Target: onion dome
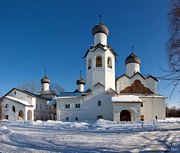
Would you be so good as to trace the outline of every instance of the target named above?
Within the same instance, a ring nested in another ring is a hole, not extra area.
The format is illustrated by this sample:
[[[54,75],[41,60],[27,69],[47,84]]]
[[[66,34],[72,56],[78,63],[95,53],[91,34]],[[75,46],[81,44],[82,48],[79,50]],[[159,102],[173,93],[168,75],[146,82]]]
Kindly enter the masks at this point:
[[[97,33],[103,33],[107,35],[108,36],[109,35],[109,31],[107,27],[103,24],[100,22],[99,24],[94,26],[92,30],[92,34],[93,36]]]
[[[81,76],[80,79],[76,81],[77,85],[81,84],[85,84],[85,81]]]
[[[126,65],[130,63],[135,63],[140,64],[140,58],[133,53],[135,52],[133,52],[126,58],[125,63]]]
[[[41,79],[41,84],[45,83],[49,83],[50,85],[50,81],[46,75]]]

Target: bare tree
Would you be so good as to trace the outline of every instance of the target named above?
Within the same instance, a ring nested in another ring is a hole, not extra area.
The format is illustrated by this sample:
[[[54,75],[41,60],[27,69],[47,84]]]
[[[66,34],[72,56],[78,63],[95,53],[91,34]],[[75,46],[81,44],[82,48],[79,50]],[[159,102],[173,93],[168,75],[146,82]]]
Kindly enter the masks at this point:
[[[39,84],[37,84],[33,82],[29,83],[24,83],[20,86],[18,88],[23,90],[28,91],[35,94],[39,93],[41,90],[41,85]],[[56,83],[52,84],[50,86],[50,91],[51,91],[57,94],[57,95],[61,93],[63,90],[64,92],[64,88],[60,85]]]
[[[57,95],[64,91],[64,88],[60,85],[56,83],[52,84],[50,86],[50,91],[51,91],[57,94]]]
[[[40,84],[37,84],[33,82],[27,83],[29,82],[26,82],[24,83],[18,87],[20,89],[31,92],[32,93],[37,94],[40,90]]]
[[[169,18],[169,26],[170,36],[169,40],[167,44],[167,48],[168,58],[170,69],[171,70],[165,72],[168,72],[166,76],[160,78],[166,80],[170,80],[170,81],[169,85],[173,85],[174,86],[171,94],[170,96],[171,98],[172,94],[177,86],[179,85],[180,77],[180,1],[178,0],[173,0],[171,1],[170,2],[170,8],[168,16]]]

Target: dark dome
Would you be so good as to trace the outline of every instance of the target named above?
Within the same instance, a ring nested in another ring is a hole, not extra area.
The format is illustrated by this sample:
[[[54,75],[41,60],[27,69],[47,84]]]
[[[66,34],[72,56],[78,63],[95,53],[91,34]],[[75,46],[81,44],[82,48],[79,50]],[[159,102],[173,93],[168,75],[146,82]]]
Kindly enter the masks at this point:
[[[133,53],[135,52],[133,52],[126,58],[125,63],[126,65],[130,63],[135,63],[140,64],[140,58]]]
[[[81,79],[83,78],[81,76],[80,79],[76,81],[77,85],[81,84],[85,84],[85,80]]]
[[[103,33],[107,35],[108,36],[109,35],[109,31],[107,27],[103,24],[100,22],[99,24],[94,26],[92,30],[92,34],[93,36],[97,33]]]
[[[48,76],[44,76],[41,80],[41,84],[46,83],[50,83],[50,80],[46,77]]]

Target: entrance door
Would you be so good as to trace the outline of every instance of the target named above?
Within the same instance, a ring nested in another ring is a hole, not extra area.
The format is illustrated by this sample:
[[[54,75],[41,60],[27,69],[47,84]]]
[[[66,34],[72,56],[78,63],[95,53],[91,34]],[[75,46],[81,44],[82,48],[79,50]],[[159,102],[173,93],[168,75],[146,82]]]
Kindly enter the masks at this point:
[[[120,117],[120,121],[131,121],[131,115],[129,111],[125,110],[123,110],[122,112],[121,110]]]

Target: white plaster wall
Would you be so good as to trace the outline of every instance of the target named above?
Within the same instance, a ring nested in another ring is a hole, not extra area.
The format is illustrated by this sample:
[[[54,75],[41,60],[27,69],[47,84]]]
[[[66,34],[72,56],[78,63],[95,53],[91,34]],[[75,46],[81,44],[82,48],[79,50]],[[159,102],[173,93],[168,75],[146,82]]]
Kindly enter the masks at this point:
[[[143,107],[141,107],[141,115],[144,115],[144,119],[148,121],[149,120],[153,120],[157,115],[158,119],[165,119],[165,98],[163,97],[151,97],[139,96],[140,99],[143,100]]]
[[[107,35],[103,33],[96,33],[94,36],[94,46],[95,46],[100,43],[100,44],[105,45],[107,45]]]
[[[115,58],[114,56],[109,50],[105,51],[100,48],[98,48],[93,52],[89,52],[89,53],[86,58],[86,86],[88,90],[90,88],[92,90],[94,89],[94,85],[98,83],[99,82],[105,86],[105,90],[111,88],[115,90]],[[96,58],[97,56],[101,56],[102,58],[102,67],[96,67]],[[110,57],[111,57],[112,61],[112,69],[107,67],[107,58]],[[89,59],[91,59],[91,69],[88,70],[88,64],[87,64]]]
[[[45,91],[49,91],[49,83],[43,83],[42,86],[42,90]]]
[[[113,103],[113,120],[116,121],[120,121],[120,115],[121,111],[126,110],[128,110],[131,114],[131,121],[140,121],[140,116],[141,112],[140,107],[140,103]]]
[[[149,77],[149,78],[146,79],[146,85],[150,90],[154,92],[154,94],[158,94],[157,89],[157,81]]]
[[[128,75],[130,77],[136,73],[136,72],[140,72],[140,65],[136,63],[130,63],[126,65],[126,75]]]
[[[84,84],[79,84],[78,86],[78,90],[81,92],[84,92]]]
[[[32,107],[28,107],[20,103],[12,101],[13,100],[8,99],[4,99],[2,103],[2,116],[4,120],[6,114],[7,116],[8,114],[8,120],[18,120],[19,112],[21,110],[23,111],[24,115],[24,120],[27,120],[27,114],[28,110],[31,110],[32,112],[32,120],[34,119],[34,115],[33,114],[34,108]],[[15,112],[12,111],[12,107],[14,106],[15,108]],[[5,108],[5,107],[7,103],[9,107],[7,108]]]
[[[12,91],[7,95],[14,97],[16,97],[17,98],[25,101],[28,102],[28,103],[33,105],[32,101],[33,101],[35,100],[31,100],[35,98],[31,96],[17,90],[14,90]]]
[[[77,116],[79,120],[79,121],[90,120],[97,120],[97,115],[102,115],[104,119],[111,120],[113,119],[113,116],[112,105],[110,97],[108,96],[103,92],[95,96],[93,95],[83,98],[64,99],[59,99],[57,102],[57,120],[60,120],[65,121],[68,116],[70,121],[76,120],[75,119]],[[81,108],[75,108],[75,103],[81,103]],[[65,105],[66,103],[71,105],[71,108],[69,109],[65,109]],[[98,101],[101,101],[102,105],[103,106],[98,106]]]

